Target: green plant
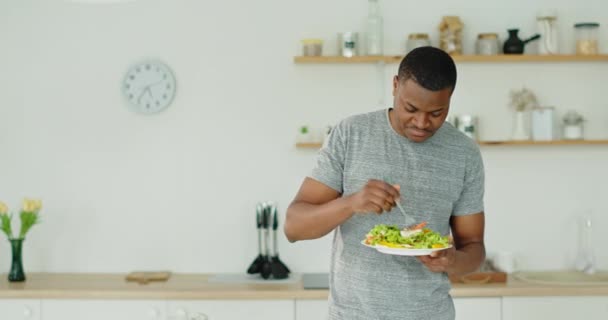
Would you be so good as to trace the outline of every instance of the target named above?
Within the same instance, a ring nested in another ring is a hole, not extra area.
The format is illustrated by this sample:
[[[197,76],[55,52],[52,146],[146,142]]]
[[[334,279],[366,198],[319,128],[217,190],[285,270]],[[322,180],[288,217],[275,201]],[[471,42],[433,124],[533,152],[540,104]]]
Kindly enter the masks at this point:
[[[309,132],[308,127],[309,126],[302,126],[300,129],[301,134],[307,134]]]
[[[8,239],[23,239],[32,227],[40,222],[39,212],[41,208],[41,200],[26,199],[23,200],[23,204],[19,214],[21,224],[18,238],[14,238],[11,222],[13,215],[9,213],[8,207],[4,203],[0,202],[0,228],[6,235]]]

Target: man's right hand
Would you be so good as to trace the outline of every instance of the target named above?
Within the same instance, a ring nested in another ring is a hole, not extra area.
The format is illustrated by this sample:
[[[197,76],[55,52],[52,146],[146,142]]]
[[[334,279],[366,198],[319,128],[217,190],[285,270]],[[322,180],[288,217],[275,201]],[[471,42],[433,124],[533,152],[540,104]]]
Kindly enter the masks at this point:
[[[383,181],[373,179],[368,181],[364,187],[359,191],[349,196],[348,195],[348,200],[353,211],[353,212],[357,213],[374,212],[378,214],[392,210],[396,203],[400,197],[400,190],[399,185],[391,185]]]

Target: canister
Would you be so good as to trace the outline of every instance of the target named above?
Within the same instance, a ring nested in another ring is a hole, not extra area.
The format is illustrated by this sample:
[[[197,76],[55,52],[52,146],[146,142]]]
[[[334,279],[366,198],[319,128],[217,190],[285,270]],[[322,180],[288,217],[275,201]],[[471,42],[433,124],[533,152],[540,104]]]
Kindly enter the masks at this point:
[[[358,54],[359,43],[358,42],[358,32],[343,32],[338,34],[338,49],[339,55],[346,57],[350,57],[357,56]]]
[[[532,110],[532,140],[539,141],[547,141],[554,140],[557,135],[555,123],[556,116],[555,107],[537,107]]]
[[[426,46],[430,46],[430,44],[429,35],[425,33],[413,33],[408,35],[408,38],[406,44],[406,51],[409,52],[414,49],[420,47]]]
[[[480,55],[496,55],[499,51],[498,34],[494,33],[482,33],[478,35],[476,43],[476,53]]]
[[[321,39],[302,39],[302,55],[305,56],[321,56],[322,54],[322,50],[323,40]]]
[[[580,55],[591,55],[598,54],[598,35],[599,23],[578,23],[574,25],[576,33],[576,53]]]

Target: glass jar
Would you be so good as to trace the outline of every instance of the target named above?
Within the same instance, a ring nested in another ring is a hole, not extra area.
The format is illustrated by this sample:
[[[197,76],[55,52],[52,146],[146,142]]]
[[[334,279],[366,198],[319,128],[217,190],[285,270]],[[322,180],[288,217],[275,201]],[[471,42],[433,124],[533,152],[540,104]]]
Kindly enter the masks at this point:
[[[598,35],[599,23],[578,23],[574,25],[576,36],[576,54],[583,55],[591,55],[598,54]]]
[[[476,43],[476,53],[479,55],[496,55],[499,51],[498,34],[494,33],[482,33],[478,35]]]
[[[321,56],[322,52],[323,40],[319,39],[304,39],[300,42],[302,42],[302,55],[305,56]]]
[[[430,46],[430,44],[429,35],[425,33],[411,33],[413,34],[409,34],[408,39],[406,45],[406,51],[409,52],[414,49],[420,47],[426,46]]]

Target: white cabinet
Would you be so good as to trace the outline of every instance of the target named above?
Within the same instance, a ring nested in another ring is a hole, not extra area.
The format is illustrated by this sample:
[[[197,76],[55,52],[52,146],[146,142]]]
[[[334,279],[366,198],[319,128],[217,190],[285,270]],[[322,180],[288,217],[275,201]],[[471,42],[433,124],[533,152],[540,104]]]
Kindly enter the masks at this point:
[[[18,300],[10,299],[0,299],[0,319],[5,320],[41,320],[40,311],[40,300],[32,299],[22,299]]]
[[[41,320],[144,320],[166,320],[166,301],[144,300],[43,300],[42,303],[43,316]]]
[[[295,320],[324,320],[328,318],[328,300],[296,300],[295,305]]]
[[[453,298],[456,315],[456,320],[501,320],[501,297],[483,298],[466,298]]]
[[[589,296],[563,296],[559,297],[503,297],[503,320],[533,320],[540,319],[563,320],[579,319],[592,320],[604,320],[608,319],[608,296],[599,296],[595,297]]]
[[[173,320],[239,320],[243,319],[250,320],[289,320],[294,318],[294,300],[212,300],[194,301],[168,301],[168,319]]]
[[[456,311],[456,320],[501,320],[501,297],[494,298],[454,298],[454,303]],[[327,319],[328,313],[328,302],[325,300],[296,300],[295,311],[295,320],[320,320]]]

